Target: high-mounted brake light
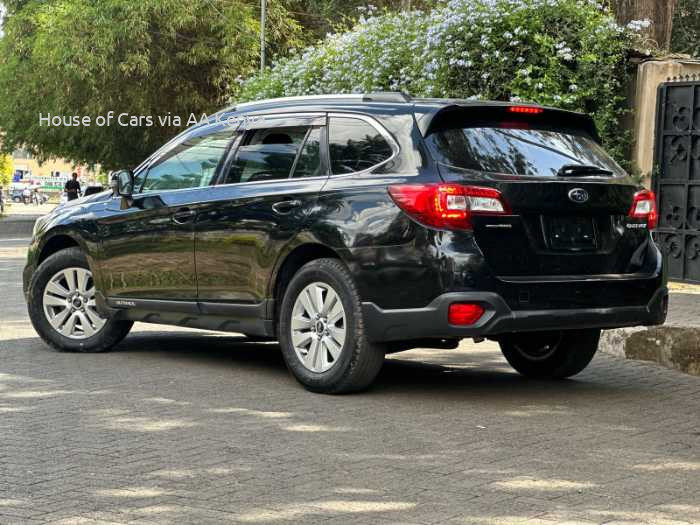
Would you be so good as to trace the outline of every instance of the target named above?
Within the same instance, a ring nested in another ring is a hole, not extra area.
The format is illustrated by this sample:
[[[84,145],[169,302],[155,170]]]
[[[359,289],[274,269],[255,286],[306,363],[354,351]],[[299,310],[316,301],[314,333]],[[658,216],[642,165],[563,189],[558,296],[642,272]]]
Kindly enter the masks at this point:
[[[654,192],[647,190],[641,190],[633,195],[633,202],[629,212],[629,218],[646,219],[648,229],[651,230],[655,229],[658,223],[658,213],[656,203],[656,197]]]
[[[508,214],[510,211],[500,192],[493,188],[470,186],[464,186],[456,184],[412,184],[408,185],[393,185],[388,188],[389,193],[398,206],[420,223],[439,229],[455,229],[472,230],[472,215],[489,215]]]
[[[509,106],[508,111],[512,113],[529,114],[540,114],[544,112],[544,109],[542,108],[530,106]]]

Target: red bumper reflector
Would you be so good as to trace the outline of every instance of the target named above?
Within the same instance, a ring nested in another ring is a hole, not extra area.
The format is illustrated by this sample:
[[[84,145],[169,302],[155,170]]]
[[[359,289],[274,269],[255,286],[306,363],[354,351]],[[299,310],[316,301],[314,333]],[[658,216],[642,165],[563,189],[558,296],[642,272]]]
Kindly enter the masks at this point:
[[[454,303],[449,306],[448,315],[448,320],[451,325],[471,325],[477,322],[483,315],[485,310],[481,305],[470,303]]]

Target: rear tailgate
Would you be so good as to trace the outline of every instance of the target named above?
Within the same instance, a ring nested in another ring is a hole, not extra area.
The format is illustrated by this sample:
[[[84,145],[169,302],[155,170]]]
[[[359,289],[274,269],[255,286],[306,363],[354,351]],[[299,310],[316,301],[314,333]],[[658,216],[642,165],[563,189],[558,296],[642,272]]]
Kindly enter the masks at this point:
[[[493,272],[504,279],[530,276],[535,280],[561,276],[634,275],[644,271],[649,244],[648,219],[629,216],[638,188],[598,144],[592,122],[581,115],[571,118],[569,113],[542,109],[532,112],[514,112],[510,106],[484,108],[476,107],[453,109],[435,117],[425,138],[440,167],[441,175],[445,181],[467,185],[486,186],[498,189],[511,211],[506,215],[473,216],[473,226],[475,238]]]
[[[475,216],[473,220],[476,240],[494,273],[500,276],[533,276],[626,274],[639,272],[643,266],[649,235],[645,228],[636,227],[644,221],[627,218],[636,188],[632,185],[560,181],[562,182],[493,182],[493,186],[500,190],[513,211],[511,216]],[[573,191],[579,194],[581,189],[589,195],[585,203],[573,203],[568,195]]]

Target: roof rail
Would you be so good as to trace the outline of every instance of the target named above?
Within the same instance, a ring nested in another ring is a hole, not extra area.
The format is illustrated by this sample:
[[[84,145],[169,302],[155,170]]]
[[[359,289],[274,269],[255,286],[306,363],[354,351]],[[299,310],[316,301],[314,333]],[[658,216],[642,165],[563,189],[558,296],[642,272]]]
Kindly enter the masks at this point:
[[[231,105],[219,111],[234,111],[260,105],[276,103],[332,100],[350,100],[368,102],[394,102],[405,103],[411,101],[411,97],[402,92],[386,91],[388,92],[378,92],[366,94],[330,94],[299,96],[281,97],[257,100]]]
[[[359,94],[325,94],[323,95],[318,95],[296,96],[272,98],[241,103],[231,107],[230,109],[236,109],[236,110],[263,104],[285,102],[301,102],[307,100],[334,100],[339,99],[358,100],[362,100],[363,95]]]
[[[365,102],[392,102],[407,103],[412,101],[411,97],[405,93],[401,91],[383,91],[381,92],[376,92],[364,95],[361,99]]]

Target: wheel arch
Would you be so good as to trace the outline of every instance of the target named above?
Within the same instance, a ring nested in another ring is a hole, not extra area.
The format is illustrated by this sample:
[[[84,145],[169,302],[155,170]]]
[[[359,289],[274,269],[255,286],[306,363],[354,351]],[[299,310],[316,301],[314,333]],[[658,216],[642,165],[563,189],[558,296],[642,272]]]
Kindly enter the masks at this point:
[[[84,250],[83,244],[77,239],[68,233],[62,232],[57,232],[43,242],[41,247],[38,252],[36,263],[37,266],[41,264],[45,259],[61,250],[73,247],[77,247]]]
[[[269,295],[279,304],[286,288],[294,274],[304,265],[314,260],[324,258],[333,258],[342,260],[339,254],[334,250],[320,243],[305,243],[295,247],[287,254],[281,258],[276,271],[273,276],[272,282]],[[275,308],[275,320],[277,317],[277,308]]]

